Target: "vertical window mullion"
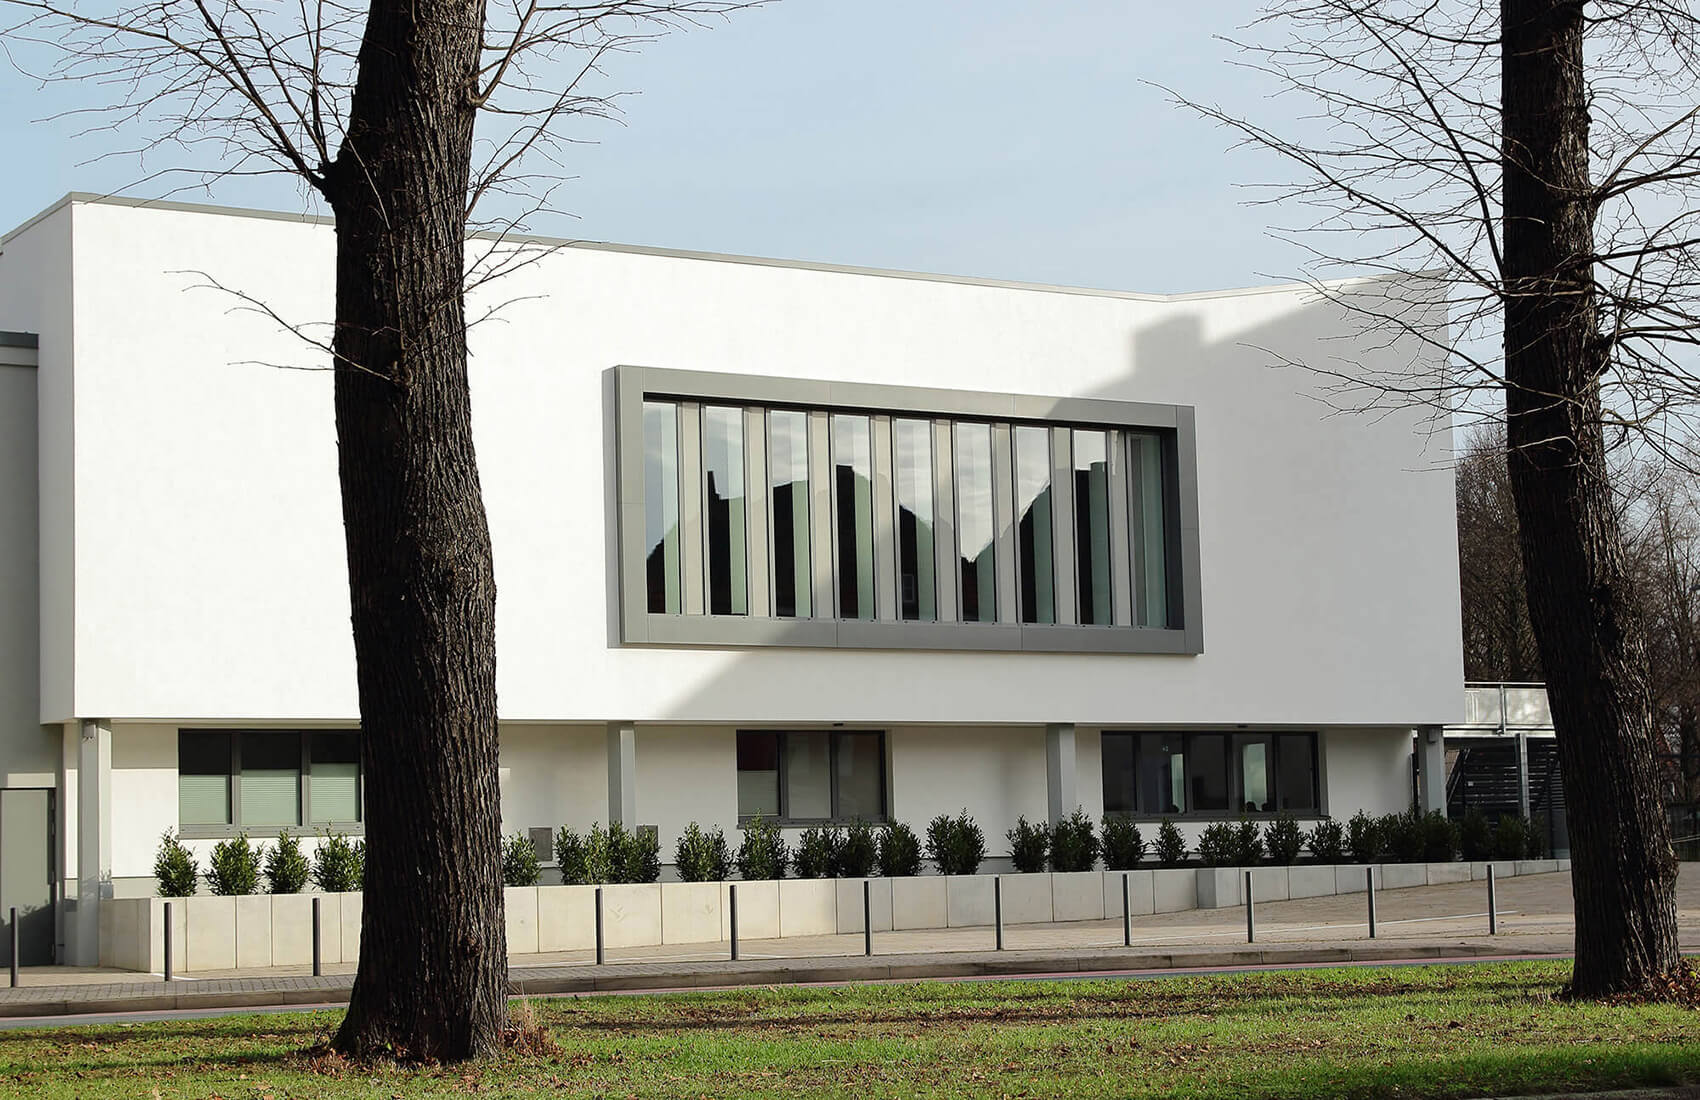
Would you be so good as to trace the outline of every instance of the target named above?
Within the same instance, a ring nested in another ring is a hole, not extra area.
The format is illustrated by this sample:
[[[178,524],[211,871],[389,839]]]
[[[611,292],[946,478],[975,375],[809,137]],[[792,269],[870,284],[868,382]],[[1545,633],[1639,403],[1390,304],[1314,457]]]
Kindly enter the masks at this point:
[[[1051,467],[1051,502],[1053,537],[1053,573],[1055,622],[1062,625],[1075,625],[1087,617],[1076,613],[1076,527],[1075,510],[1080,504],[1075,500],[1071,432],[1066,428],[1047,429]]]

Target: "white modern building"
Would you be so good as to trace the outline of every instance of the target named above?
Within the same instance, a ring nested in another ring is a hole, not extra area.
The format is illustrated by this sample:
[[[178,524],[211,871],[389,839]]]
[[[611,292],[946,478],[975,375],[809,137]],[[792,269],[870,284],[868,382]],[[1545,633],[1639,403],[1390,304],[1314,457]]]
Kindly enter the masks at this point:
[[[658,828],[664,854],[690,821],[726,827],[759,813],[788,825],[971,812],[997,857],[1016,818],[1111,812],[1183,824],[1290,810],[1302,818],[1404,809],[1413,791],[1413,734],[1430,763],[1443,759],[1439,729],[1463,719],[1454,501],[1447,440],[1413,410],[1342,416],[1329,380],[1292,363],[1422,373],[1440,366],[1416,339],[1359,335],[1343,308],[1298,285],[1178,296],[1110,292],[575,242],[531,242],[532,260],[474,293],[471,378],[478,453],[496,556],[504,830],[617,820]],[[168,829],[205,851],[220,836],[361,827],[355,681],[327,361],[284,323],[323,339],[332,308],[333,228],[302,216],[72,196],[0,239],[0,899],[32,913],[25,960],[90,961],[100,898],[151,893],[154,851]],[[1444,805],[1444,767],[1420,784],[1426,803]]]

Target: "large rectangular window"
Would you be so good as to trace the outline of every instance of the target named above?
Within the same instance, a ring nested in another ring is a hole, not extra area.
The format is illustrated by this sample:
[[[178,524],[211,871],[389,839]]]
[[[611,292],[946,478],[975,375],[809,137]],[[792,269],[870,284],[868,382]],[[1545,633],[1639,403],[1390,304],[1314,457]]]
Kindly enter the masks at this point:
[[[894,486],[896,498],[899,617],[905,620],[931,621],[937,619],[933,489],[933,427],[929,421],[898,419],[893,422]]]
[[[738,808],[740,818],[759,816],[791,822],[865,820],[873,823],[886,819],[885,734],[878,731],[745,731],[737,732]]]
[[[179,825],[191,834],[216,835],[235,829],[269,833],[277,829],[319,825],[355,826],[363,820],[362,792],[358,734],[350,731],[210,730],[179,730]]]
[[[1078,621],[1082,625],[1112,625],[1114,621],[1111,586],[1112,565],[1109,475],[1110,441],[1115,435],[1104,431],[1076,429],[1072,434],[1075,535],[1074,539]]]
[[[834,415],[831,427],[834,471],[834,506],[836,514],[835,559],[840,619],[873,619],[876,612],[874,590],[873,481],[871,430],[868,416]]]
[[[774,610],[776,617],[809,617],[812,613],[812,581],[808,455],[808,416],[797,410],[772,410],[768,415],[771,522],[773,545]]]
[[[356,735],[342,732],[324,732],[310,734],[309,787],[310,818],[313,824],[350,823],[362,820],[360,754],[359,740]]]
[[[955,427],[954,463],[956,476],[957,527],[960,569],[959,607],[962,620],[968,622],[995,622],[997,618],[996,593],[996,521],[993,492],[991,425],[979,423],[957,423]]]
[[[745,481],[743,409],[707,406],[702,409],[702,425],[708,609],[710,614],[748,614],[748,580],[745,507]]]
[[[183,730],[179,732],[179,823],[187,826],[226,825],[232,823],[232,739],[230,733],[221,731]]]
[[[1313,733],[1178,733],[1105,731],[1100,738],[1105,812],[1154,817],[1181,816],[1227,817],[1288,812],[1313,815],[1319,811],[1317,741]]]
[[[681,611],[679,471],[678,466],[678,408],[674,403],[645,401],[642,412],[644,443],[643,459],[645,492],[645,559],[648,610],[653,613],[677,614]]]
[[[1016,494],[1017,552],[1020,621],[1027,623],[1056,623],[1051,434],[1048,428],[1018,425],[1013,431]]]

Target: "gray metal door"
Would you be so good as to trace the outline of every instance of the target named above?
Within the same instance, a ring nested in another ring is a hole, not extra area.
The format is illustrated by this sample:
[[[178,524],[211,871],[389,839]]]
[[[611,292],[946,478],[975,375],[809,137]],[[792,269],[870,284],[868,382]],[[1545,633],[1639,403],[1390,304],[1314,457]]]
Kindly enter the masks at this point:
[[[3,926],[11,906],[18,908],[20,965],[50,965],[53,961],[56,931],[52,839],[54,790],[46,788],[0,788],[0,930],[0,964],[11,964],[11,930]]]

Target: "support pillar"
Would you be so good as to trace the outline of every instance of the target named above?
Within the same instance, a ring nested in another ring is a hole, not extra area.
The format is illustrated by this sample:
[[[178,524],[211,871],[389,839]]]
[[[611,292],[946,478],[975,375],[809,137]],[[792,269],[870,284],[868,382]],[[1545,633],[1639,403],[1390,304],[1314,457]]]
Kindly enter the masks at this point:
[[[111,893],[111,723],[86,719],[78,723],[76,809],[76,894],[67,925],[67,961],[74,965],[99,965],[99,903]]]
[[[1418,727],[1417,736],[1419,807],[1425,813],[1433,811],[1446,812],[1446,776],[1444,739],[1442,728],[1437,726]]]
[[[1047,724],[1046,729],[1046,753],[1048,812],[1050,822],[1054,824],[1073,813],[1079,806],[1077,786],[1078,782],[1075,728],[1073,724]]]
[[[1522,817],[1527,819],[1532,817],[1530,785],[1530,772],[1527,734],[1519,731],[1516,735],[1516,749],[1518,774],[1519,812]]]
[[[607,727],[608,811],[609,824],[617,821],[633,829],[637,822],[635,803],[635,726],[631,723],[609,723]]]

